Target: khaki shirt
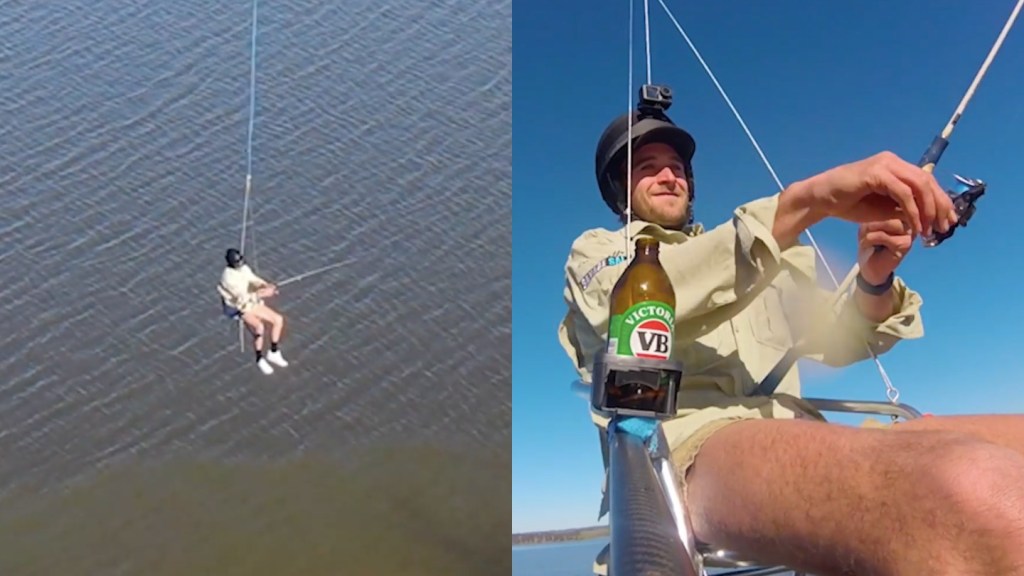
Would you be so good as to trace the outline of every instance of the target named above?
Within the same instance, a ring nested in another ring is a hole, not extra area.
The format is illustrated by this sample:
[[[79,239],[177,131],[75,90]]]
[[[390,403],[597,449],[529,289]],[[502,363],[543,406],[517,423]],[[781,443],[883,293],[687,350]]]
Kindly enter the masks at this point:
[[[237,269],[227,267],[223,270],[220,282],[217,287],[218,292],[226,304],[242,312],[246,312],[261,301],[254,291],[259,287],[269,283],[255,274],[248,265],[243,265]]]
[[[775,398],[802,396],[796,364],[783,378],[773,398],[750,398],[756,387],[801,335],[808,340],[802,356],[833,366],[844,366],[870,357],[865,342],[881,355],[898,341],[924,336],[920,315],[921,297],[897,277],[892,287],[897,311],[881,324],[871,323],[858,312],[851,293],[844,295],[833,309],[834,293],[818,287],[814,250],[800,243],[782,252],[771,233],[779,194],[741,205],[730,220],[705,233],[699,226],[685,232],[668,230],[647,222],[632,221],[629,231],[632,243],[639,234],[660,239],[660,260],[675,288],[676,316],[673,358],[683,363],[684,375],[680,385],[677,419],[662,426],[670,445],[676,445],[705,422],[715,418],[755,414],[779,417],[801,417]],[[566,280],[564,295],[568,310],[558,329],[559,340],[584,382],[591,382],[590,370],[596,353],[604,347],[608,329],[610,292],[626,267],[623,230],[591,229],[574,240],[565,268]],[[600,427],[608,422],[594,412],[591,416]]]

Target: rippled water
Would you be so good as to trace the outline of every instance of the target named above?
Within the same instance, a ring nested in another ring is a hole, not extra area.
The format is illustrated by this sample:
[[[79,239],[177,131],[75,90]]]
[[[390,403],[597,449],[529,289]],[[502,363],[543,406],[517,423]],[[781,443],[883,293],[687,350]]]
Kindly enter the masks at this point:
[[[240,240],[248,127],[251,3],[70,1],[0,3],[0,326],[0,503],[0,573],[44,565],[44,573],[206,573],[260,573],[240,559],[260,559],[267,573],[338,573],[339,558],[362,558],[348,574],[410,569],[403,557],[421,569],[453,574],[480,565],[508,574],[510,434],[511,3],[419,2],[260,2],[249,259],[261,275],[279,281],[339,261],[350,264],[286,285],[272,303],[288,320],[282,348],[292,365],[265,377],[254,366],[250,341],[240,352],[237,325],[222,316],[215,289],[226,249]],[[405,546],[423,552],[420,566],[407,555],[379,553]]]

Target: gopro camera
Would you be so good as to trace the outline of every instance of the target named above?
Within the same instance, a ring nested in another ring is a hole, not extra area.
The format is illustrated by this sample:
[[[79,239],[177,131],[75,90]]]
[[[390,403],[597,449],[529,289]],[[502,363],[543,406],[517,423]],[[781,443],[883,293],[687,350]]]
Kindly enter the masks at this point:
[[[638,108],[641,112],[654,113],[667,111],[672,106],[672,91],[669,87],[661,85],[645,84],[640,89]]]

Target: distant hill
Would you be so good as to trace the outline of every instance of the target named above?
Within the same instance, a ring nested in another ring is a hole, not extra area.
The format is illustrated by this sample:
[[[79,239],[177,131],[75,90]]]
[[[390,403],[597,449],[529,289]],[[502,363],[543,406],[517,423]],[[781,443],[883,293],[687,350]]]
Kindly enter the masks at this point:
[[[580,541],[606,537],[610,534],[608,525],[598,525],[589,527],[560,530],[522,533],[512,533],[512,545],[521,545],[576,541]]]

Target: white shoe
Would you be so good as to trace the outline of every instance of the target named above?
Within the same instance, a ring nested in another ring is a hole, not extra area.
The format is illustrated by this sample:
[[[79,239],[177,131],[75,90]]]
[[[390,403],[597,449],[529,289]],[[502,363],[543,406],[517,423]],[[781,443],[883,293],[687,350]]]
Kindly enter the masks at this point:
[[[257,366],[265,375],[269,375],[273,373],[273,368],[268,362],[266,358],[262,358],[257,362]]]
[[[283,357],[282,353],[278,350],[279,351],[272,351],[266,354],[266,359],[280,367],[287,367],[289,364]]]

